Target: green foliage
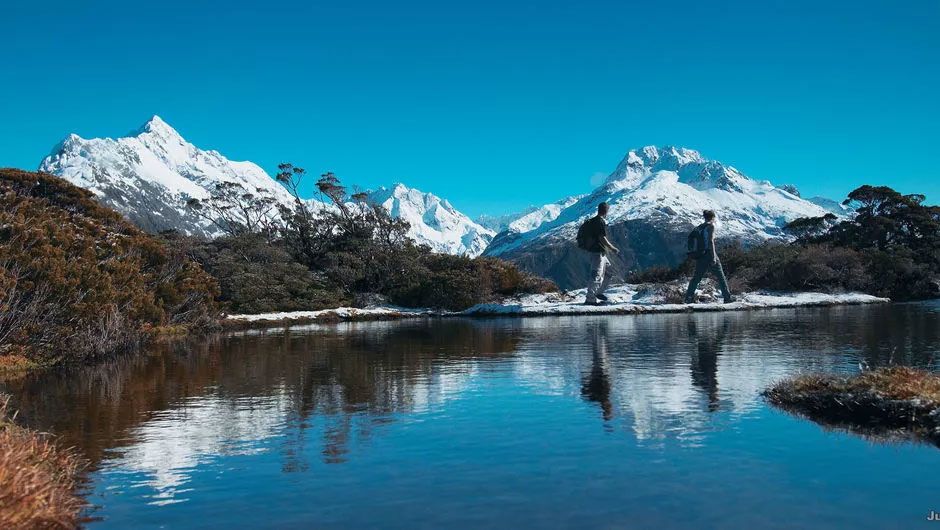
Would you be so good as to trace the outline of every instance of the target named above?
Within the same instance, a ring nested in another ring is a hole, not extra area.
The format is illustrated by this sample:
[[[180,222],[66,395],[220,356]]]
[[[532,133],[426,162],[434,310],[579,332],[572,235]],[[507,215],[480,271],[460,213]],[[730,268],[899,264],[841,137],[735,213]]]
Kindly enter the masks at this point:
[[[734,245],[722,247],[719,252],[725,270],[735,290],[763,289],[776,290],[861,291],[898,300],[921,299],[940,296],[940,207],[923,205],[924,195],[902,195],[887,187],[874,187],[865,185],[851,192],[845,202],[858,208],[856,218],[836,224],[834,215],[793,220],[784,229],[798,237],[793,244],[769,242],[749,248]],[[668,281],[686,272],[681,270],[652,269],[631,275],[631,281]]]
[[[462,310],[477,304],[492,301],[497,298],[522,294],[554,291],[558,288],[550,281],[532,275],[519,269],[513,264],[494,258],[470,258],[437,253],[425,252],[412,269],[406,271],[412,281],[389,293],[393,302],[404,306],[417,307],[434,307],[452,310]]]
[[[98,204],[90,193],[51,175],[0,168],[0,350],[0,354],[13,354],[46,360],[53,358],[85,359],[123,352],[136,348],[142,337],[158,328],[167,326],[184,327],[213,325],[217,311],[214,302],[215,282],[179,250],[165,247],[159,240],[136,229],[115,212]]]
[[[186,201],[186,206],[198,215],[212,223],[225,234],[233,236],[255,233],[273,234],[276,229],[272,218],[276,208],[276,200],[270,193],[263,190],[250,191],[237,182],[221,182],[216,184],[213,195],[204,200],[193,198]]]
[[[459,310],[503,296],[556,289],[554,284],[521,271],[513,265],[496,259],[471,258],[438,254],[414,244],[407,236],[409,225],[404,220],[392,218],[383,207],[370,202],[364,193],[350,193],[333,173],[322,174],[316,185],[321,202],[331,206],[316,211],[298,195],[306,170],[282,163],[277,178],[295,197],[292,207],[281,207],[278,237],[269,243],[250,233],[201,244],[193,256],[206,270],[218,278],[223,299],[232,311],[248,313],[322,308],[377,295],[402,306],[442,308]],[[218,193],[209,200],[224,211],[237,208],[231,198]]]
[[[293,259],[281,243],[270,243],[265,236],[257,233],[247,233],[242,235],[223,237],[208,241],[176,234],[165,234],[170,246],[181,248],[208,273],[218,280],[219,288],[218,300],[225,304],[227,310],[236,314],[248,314],[281,311],[312,310],[334,307],[348,303],[339,290],[325,288],[324,280]]]
[[[665,283],[679,279],[683,275],[690,275],[692,267],[690,266],[693,262],[689,259],[681,265],[674,268],[666,266],[655,266],[642,270],[629,271],[628,276],[628,282],[633,284],[652,283]]]

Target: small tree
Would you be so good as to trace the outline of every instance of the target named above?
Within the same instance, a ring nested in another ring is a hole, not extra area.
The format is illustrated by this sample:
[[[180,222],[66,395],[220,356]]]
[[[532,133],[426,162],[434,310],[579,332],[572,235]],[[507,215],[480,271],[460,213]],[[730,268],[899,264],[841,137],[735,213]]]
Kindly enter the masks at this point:
[[[804,240],[812,237],[821,235],[827,232],[837,219],[836,215],[832,213],[828,213],[823,216],[817,217],[805,217],[796,219],[790,222],[783,227],[784,231],[795,236],[800,240]]]
[[[222,182],[217,184],[209,197],[201,200],[196,198],[189,199],[186,204],[197,215],[209,221],[224,233],[230,236],[258,233],[274,235],[276,226],[276,201],[270,193],[257,189],[253,193],[237,182]]]

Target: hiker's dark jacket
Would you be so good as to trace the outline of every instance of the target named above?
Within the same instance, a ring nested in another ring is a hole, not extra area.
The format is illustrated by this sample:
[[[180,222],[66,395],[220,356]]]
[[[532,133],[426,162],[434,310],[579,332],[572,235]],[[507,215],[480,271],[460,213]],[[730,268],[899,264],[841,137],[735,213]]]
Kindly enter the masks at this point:
[[[588,245],[589,246],[585,249],[591,252],[596,252],[600,253],[606,251],[601,242],[603,238],[608,237],[607,225],[604,219],[598,215],[590,219],[587,223],[586,230]]]

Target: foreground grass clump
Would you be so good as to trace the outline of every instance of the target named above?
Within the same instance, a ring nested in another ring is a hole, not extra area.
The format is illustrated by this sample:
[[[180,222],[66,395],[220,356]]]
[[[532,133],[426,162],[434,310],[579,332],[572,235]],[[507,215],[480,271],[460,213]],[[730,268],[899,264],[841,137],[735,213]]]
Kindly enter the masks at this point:
[[[850,377],[820,374],[806,374],[780,381],[763,392],[771,403],[791,412],[799,413],[819,423],[846,427],[850,430],[861,430],[871,434],[908,434],[940,445],[940,375],[907,367],[893,367],[864,372]]]
[[[0,528],[74,528],[83,503],[75,493],[76,477],[82,466],[82,462],[73,452],[59,448],[49,437],[15,425],[8,408],[8,398],[0,398]]]

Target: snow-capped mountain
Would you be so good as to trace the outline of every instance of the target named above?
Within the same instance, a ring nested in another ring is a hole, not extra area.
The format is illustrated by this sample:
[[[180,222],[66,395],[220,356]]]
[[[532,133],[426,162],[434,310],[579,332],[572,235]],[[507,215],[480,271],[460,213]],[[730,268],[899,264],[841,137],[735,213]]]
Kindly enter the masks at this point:
[[[844,216],[849,216],[853,215],[854,210],[850,207],[839,202],[825,197],[815,196],[808,199],[807,200],[834,214]]]
[[[533,230],[542,224],[554,220],[566,208],[581,199],[583,195],[564,198],[559,201],[538,207],[532,206],[522,211],[496,217],[483,214],[477,219],[477,223],[484,227],[497,233],[509,230],[518,233],[523,233]]]
[[[229,160],[217,151],[200,149],[188,142],[174,129],[155,115],[139,129],[122,138],[85,139],[73,134],[62,141],[40,165],[40,170],[54,174],[93,192],[102,203],[119,211],[140,227],[148,231],[177,230],[184,233],[213,236],[220,232],[211,222],[198,216],[185,205],[189,198],[207,198],[221,182],[236,182],[253,194],[259,191],[272,195],[278,202],[290,206],[294,199],[287,190],[255,163]],[[383,206],[395,217],[402,217],[411,224],[409,235],[417,242],[426,244],[438,252],[476,256],[483,251],[495,233],[480,226],[438,197],[398,185],[389,189],[384,188],[370,193],[370,198]],[[307,202],[315,210],[329,207],[313,198]]]
[[[287,204],[292,202],[291,195],[259,166],[250,162],[231,161],[216,151],[199,149],[182,138],[178,132],[156,115],[146,123],[126,137],[85,139],[73,134],[64,139],[40,165],[40,170],[62,177],[74,184],[92,191],[102,203],[119,211],[144,230],[155,231],[172,229],[191,234],[214,235],[219,231],[210,222],[196,215],[185,206],[189,198],[205,199],[219,182],[236,182],[253,194],[259,191],[271,194],[277,201]]]
[[[515,260],[531,271],[548,276],[566,288],[586,281],[587,273],[586,257],[574,247],[574,236],[582,221],[595,214],[599,202],[608,202],[610,209],[607,219],[614,241],[624,252],[614,269],[643,268],[654,265],[675,265],[684,258],[685,231],[700,222],[702,209],[716,210],[719,220],[719,238],[735,238],[749,242],[785,236],[781,228],[794,218],[825,215],[827,210],[767,181],[751,179],[733,167],[705,158],[696,151],[684,148],[648,146],[638,150],[631,150],[601,186],[564,209],[552,220],[524,233],[501,232],[491,243],[484,254]]]
[[[416,242],[427,245],[439,252],[462,255],[475,256],[481,254],[495,234],[493,231],[481,226],[456,209],[445,199],[407,187],[399,183],[390,188],[382,188],[368,192],[369,199],[385,208],[393,218],[401,218],[409,222],[410,226],[408,234]]]

